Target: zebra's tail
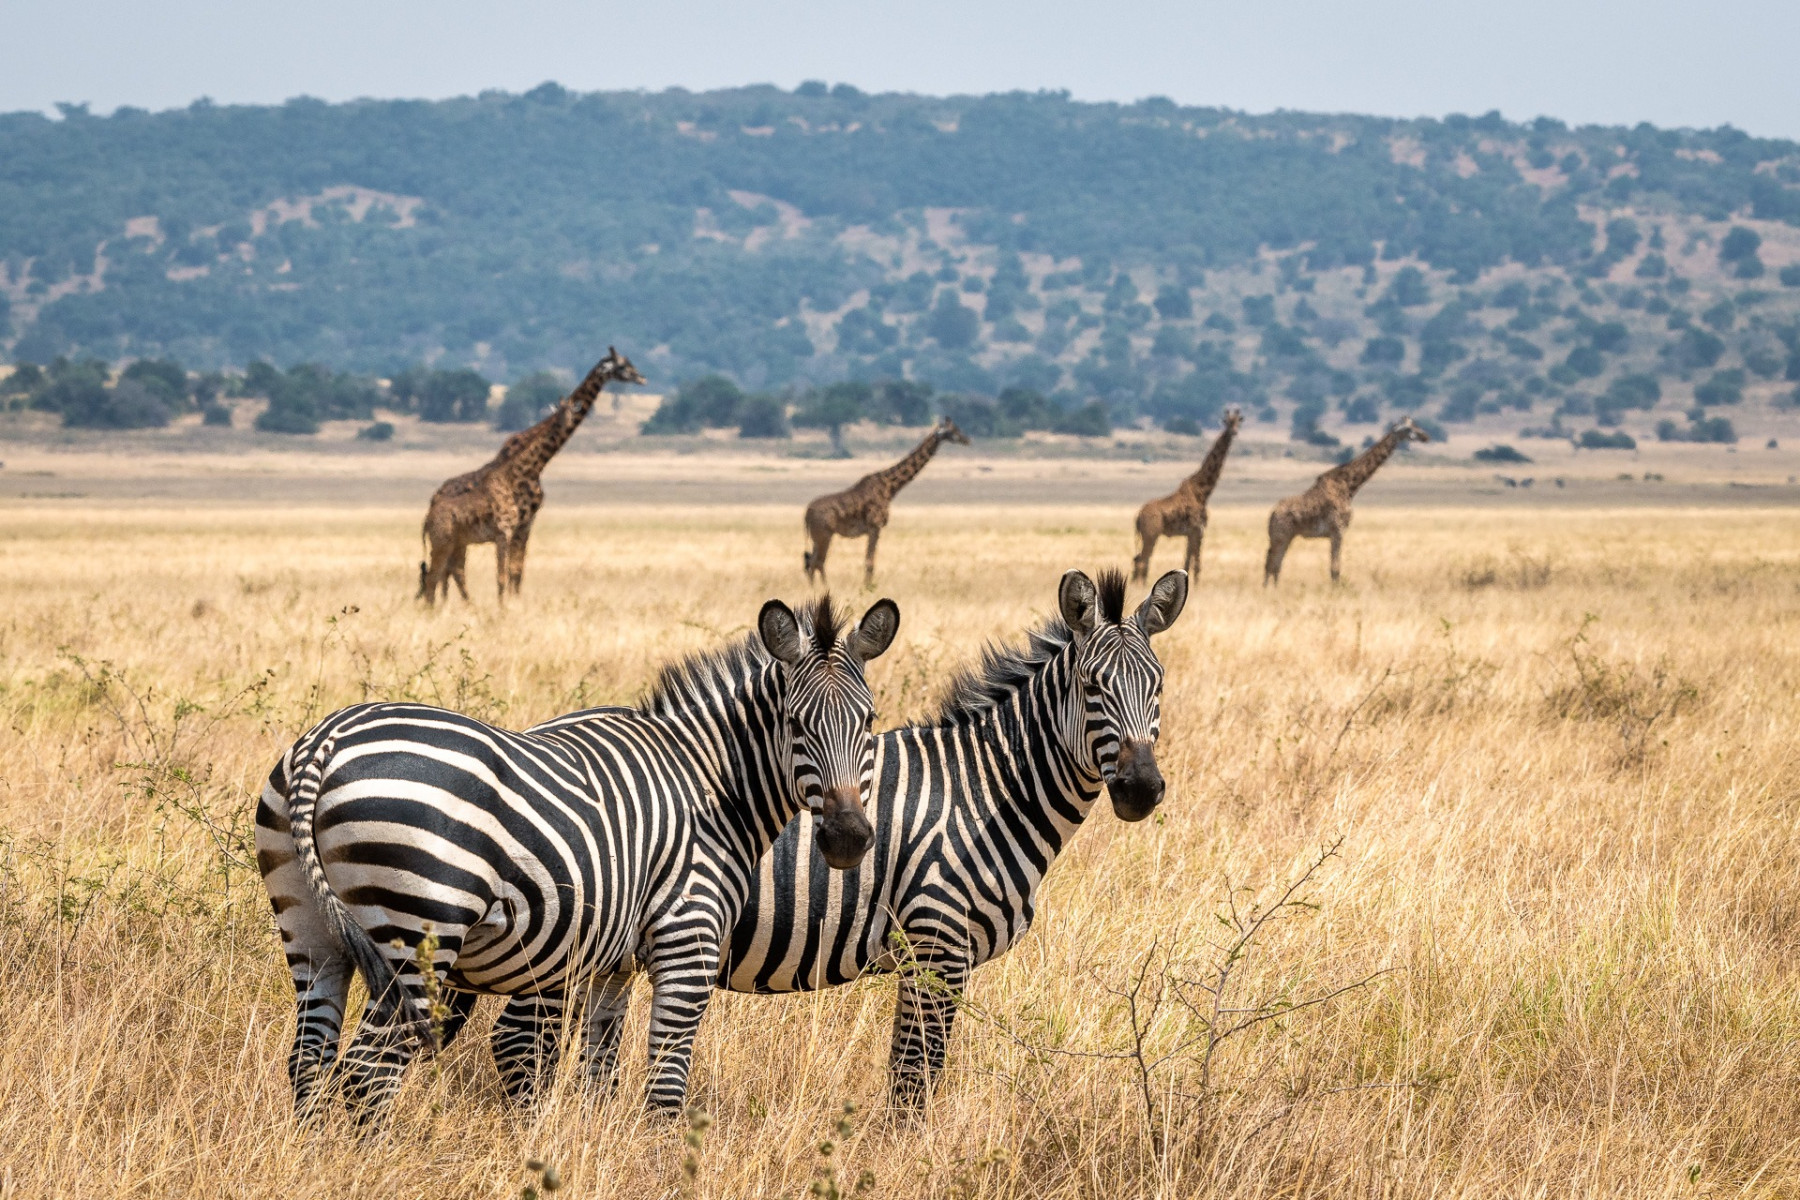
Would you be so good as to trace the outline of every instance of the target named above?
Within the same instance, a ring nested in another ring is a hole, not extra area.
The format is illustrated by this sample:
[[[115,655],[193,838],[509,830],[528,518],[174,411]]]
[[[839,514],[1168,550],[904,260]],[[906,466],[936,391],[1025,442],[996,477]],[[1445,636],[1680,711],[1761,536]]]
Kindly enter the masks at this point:
[[[316,807],[327,765],[335,749],[335,736],[325,736],[301,769],[289,797],[289,823],[302,871],[318,909],[327,926],[363,978],[374,1007],[372,1018],[381,1026],[401,1029],[404,1034],[431,1047],[434,1041],[430,1020],[407,990],[376,943],[358,923],[328,881],[317,848],[314,826]]]

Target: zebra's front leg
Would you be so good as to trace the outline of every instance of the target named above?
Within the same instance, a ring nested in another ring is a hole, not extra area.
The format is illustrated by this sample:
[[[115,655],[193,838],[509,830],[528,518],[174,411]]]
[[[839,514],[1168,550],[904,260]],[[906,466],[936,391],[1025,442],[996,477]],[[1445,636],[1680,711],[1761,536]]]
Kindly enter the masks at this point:
[[[721,938],[714,922],[708,919],[704,928],[683,927],[672,936],[661,935],[648,963],[652,986],[649,1040],[650,1071],[646,1102],[652,1111],[671,1115],[680,1112],[686,1097],[694,1040],[716,984],[721,958]]]
[[[922,1106],[937,1074],[942,1071],[957,1006],[966,985],[967,968],[963,958],[923,962],[901,975],[890,1056],[890,1101],[897,1108],[916,1109]]]
[[[510,1102],[519,1107],[527,1107],[534,1103],[546,1083],[552,1079],[561,1056],[566,1008],[564,993],[555,992],[511,997],[496,1020],[491,1039],[491,1047],[504,1090]]]
[[[582,1071],[585,1086],[595,1093],[614,1091],[618,1080],[618,1055],[624,1021],[628,1007],[633,973],[619,972],[602,977],[594,986],[585,1003],[583,1027]]]

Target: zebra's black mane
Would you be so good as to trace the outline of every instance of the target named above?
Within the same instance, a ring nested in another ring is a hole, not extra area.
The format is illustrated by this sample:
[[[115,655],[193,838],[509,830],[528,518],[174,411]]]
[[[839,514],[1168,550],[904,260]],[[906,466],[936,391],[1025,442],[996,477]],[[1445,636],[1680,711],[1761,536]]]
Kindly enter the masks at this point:
[[[683,696],[703,690],[705,681],[723,679],[741,682],[762,669],[772,659],[759,635],[753,632],[720,647],[692,652],[675,662],[664,666],[639,703],[639,710],[646,713],[665,712],[680,705]],[[803,640],[810,639],[822,654],[828,654],[844,630],[845,620],[826,595],[811,603],[801,605],[795,612]]]
[[[1126,579],[1121,570],[1110,568],[1100,572],[1096,584],[1102,617],[1111,624],[1122,624],[1126,590]]]
[[[976,665],[962,668],[954,675],[930,722],[934,724],[954,724],[975,716],[1014,695],[1040,673],[1046,665],[1070,643],[1074,635],[1060,616],[1047,619],[1028,632],[1025,647],[987,643]],[[1101,571],[1096,582],[1101,619],[1112,624],[1123,624],[1126,583],[1124,573],[1114,568]]]
[[[829,656],[842,632],[843,617],[833,605],[831,597],[828,592],[821,596],[810,606],[803,606],[798,614],[803,630],[810,620],[812,637],[816,648],[821,655]]]
[[[1061,617],[1051,617],[1028,632],[1025,647],[990,643],[985,646],[976,665],[961,668],[953,677],[929,723],[949,726],[974,717],[1011,697],[1028,684],[1072,641],[1073,634]]]

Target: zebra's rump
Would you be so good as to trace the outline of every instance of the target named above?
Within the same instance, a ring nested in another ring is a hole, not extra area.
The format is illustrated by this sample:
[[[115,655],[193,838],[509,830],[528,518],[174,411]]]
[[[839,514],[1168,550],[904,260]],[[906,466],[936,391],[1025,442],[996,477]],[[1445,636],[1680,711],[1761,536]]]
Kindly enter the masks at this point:
[[[342,710],[300,740],[272,774],[258,813],[258,853],[280,918],[286,904],[308,902],[281,876],[284,839],[291,854],[285,807],[290,773],[328,735],[336,740],[315,811],[315,838],[332,888],[377,943],[417,935],[428,925],[442,946],[453,987],[511,994],[544,990],[572,977],[612,968],[631,956],[647,910],[678,867],[675,847],[685,842],[684,777],[651,727],[632,710],[615,710],[579,725],[516,734],[455,713],[420,705],[374,704]]]

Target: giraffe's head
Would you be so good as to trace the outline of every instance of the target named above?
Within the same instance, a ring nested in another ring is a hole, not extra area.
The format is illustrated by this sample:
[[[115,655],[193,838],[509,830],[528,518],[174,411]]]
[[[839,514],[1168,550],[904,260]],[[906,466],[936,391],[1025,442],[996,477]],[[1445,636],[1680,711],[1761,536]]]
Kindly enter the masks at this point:
[[[641,385],[646,383],[645,379],[630,361],[613,347],[609,346],[608,354],[598,366],[606,379],[616,382]]]
[[[1222,426],[1224,432],[1235,433],[1242,424],[1243,418],[1241,410],[1234,406],[1223,411]]]
[[[1124,613],[1125,577],[1117,571],[1103,572],[1097,584],[1081,571],[1071,570],[1064,574],[1059,589],[1059,611],[1075,639],[1073,670],[1082,695],[1080,741],[1069,739],[1086,768],[1105,782],[1116,814],[1125,821],[1139,821],[1151,814],[1166,790],[1154,753],[1159,734],[1163,670],[1149,639],[1172,625],[1185,606],[1188,589],[1187,572],[1175,569],[1162,576],[1130,617]]]
[[[1391,432],[1399,434],[1402,442],[1410,440],[1428,444],[1432,440],[1428,432],[1417,424],[1410,415],[1402,417],[1392,428]]]
[[[970,437],[962,431],[950,417],[945,416],[940,419],[937,429],[941,440],[964,445],[970,444]]]
[[[828,865],[843,871],[857,866],[873,841],[873,829],[865,811],[875,763],[874,703],[864,675],[864,664],[887,650],[898,630],[899,612],[893,600],[877,600],[860,621],[846,629],[827,595],[797,613],[776,599],[765,604],[758,619],[759,639],[785,675],[785,742],[793,792],[815,818],[815,838]]]

